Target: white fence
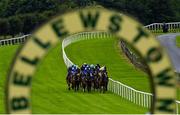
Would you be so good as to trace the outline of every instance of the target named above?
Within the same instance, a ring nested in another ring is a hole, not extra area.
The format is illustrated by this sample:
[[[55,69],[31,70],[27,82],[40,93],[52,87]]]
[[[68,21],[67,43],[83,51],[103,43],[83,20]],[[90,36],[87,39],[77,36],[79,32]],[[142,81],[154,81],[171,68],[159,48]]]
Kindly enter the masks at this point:
[[[9,45],[13,45],[21,43],[24,43],[30,34],[26,35],[24,35],[20,37],[13,38],[0,40],[0,46]]]
[[[152,32],[156,32],[154,33],[163,32],[162,27],[163,23],[154,23],[152,24],[147,25],[144,27],[148,29]],[[180,32],[180,22],[172,22],[170,23],[166,23],[169,29],[167,30],[170,32]]]
[[[22,43],[24,43],[30,34],[29,34],[19,37],[7,39],[4,39],[0,40],[0,46],[7,45],[12,45]],[[154,23],[144,26],[146,28],[152,32],[158,33],[156,32],[162,32],[162,27],[163,23]],[[172,22],[170,23],[165,23],[167,24],[169,28],[169,32],[180,32],[180,22]]]
[[[140,91],[126,85],[118,81],[112,80],[114,79],[109,78],[108,90],[130,101],[138,105],[146,108],[150,108],[152,101],[153,94],[145,92]],[[113,35],[103,32],[82,32],[84,33],[80,33],[70,36],[63,40],[62,45],[62,51],[64,62],[68,68],[70,66],[74,63],[67,57],[67,56],[64,49],[66,47],[72,43],[74,43],[82,40],[93,39],[105,39],[113,37],[111,36]],[[178,101],[176,101],[176,105],[177,115],[179,110],[179,107],[178,109],[180,102]]]
[[[114,79],[109,78],[108,90],[114,93],[119,95],[124,98],[134,103],[143,107],[150,108],[152,100],[152,96],[154,96],[150,93],[139,91],[124,84],[118,81],[112,80]]]
[[[88,39],[92,39],[96,38],[97,40],[97,38],[101,39],[106,38],[111,38],[112,35],[105,32],[82,32],[84,33],[79,33],[72,36],[70,36],[63,40],[62,45],[62,52],[64,61],[67,67],[71,66],[73,63],[71,60],[70,61],[66,54],[64,48],[72,43],[82,40]]]

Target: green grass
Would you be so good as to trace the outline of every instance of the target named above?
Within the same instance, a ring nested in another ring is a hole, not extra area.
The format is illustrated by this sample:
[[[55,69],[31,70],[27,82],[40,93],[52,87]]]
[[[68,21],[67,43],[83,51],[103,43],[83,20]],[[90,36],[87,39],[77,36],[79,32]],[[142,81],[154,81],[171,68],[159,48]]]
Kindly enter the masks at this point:
[[[105,94],[101,94],[98,92],[87,93],[68,91],[66,88],[65,78],[66,74],[66,68],[63,61],[61,53],[61,46],[59,43],[58,46],[51,50],[51,51],[45,58],[39,66],[39,67],[33,79],[32,86],[32,97],[33,113],[144,113],[148,111],[147,109],[138,106],[116,95],[109,92]],[[0,59],[5,61],[0,62],[1,72],[0,74],[1,78],[0,91],[3,93],[0,93],[0,113],[4,113],[5,112],[4,103],[4,83],[7,72],[12,59],[18,46],[2,46],[4,47],[0,47],[0,52],[4,54],[2,55],[1,53]]]
[[[66,85],[65,79],[66,73],[66,68],[63,61],[61,53],[61,46],[59,43],[58,46],[51,51],[39,67],[35,76],[33,80],[32,91],[33,113],[145,113],[147,110],[129,102],[116,95],[109,92],[105,94],[101,94],[98,92],[87,93],[79,92],[75,93],[74,91],[68,91]]]
[[[180,48],[180,36],[176,36],[176,46]]]
[[[137,69],[132,65],[128,62],[127,58],[123,55],[118,45],[118,40],[116,39],[94,39],[90,40],[82,41],[72,44],[65,49],[69,58],[76,64],[80,65],[84,63],[84,62],[89,63],[95,64],[100,63],[98,64],[107,66],[109,76],[113,78],[112,79],[121,81],[123,83],[133,87],[134,88],[139,90],[144,91],[150,92],[149,81],[148,76],[144,73],[138,69]]]
[[[137,69],[132,65],[128,61],[124,56],[118,46],[118,42],[117,39],[92,39],[90,40],[82,41],[74,43],[67,47],[65,50],[67,53],[68,57],[76,64],[80,65],[85,62],[88,63],[95,63],[93,64],[99,63],[102,65],[106,65],[109,73],[108,74],[115,80],[121,81],[121,82],[138,90],[143,91],[150,92],[150,90],[148,76],[142,72]],[[178,89],[177,94],[177,99],[180,100],[180,89]]]
[[[0,96],[0,113],[4,113],[4,93],[5,79],[7,75],[10,65],[11,62],[13,58],[18,47],[18,45],[13,45],[15,46],[1,46],[0,49],[0,61],[1,59],[0,64],[0,93],[1,91]]]
[[[61,51],[61,44],[57,44],[59,45],[50,51],[50,52],[44,59],[39,66],[35,75],[33,78],[32,87],[32,97],[33,113],[128,113],[140,113],[144,114],[148,111],[147,109],[140,107],[116,95],[109,92],[105,94],[101,94],[98,92],[87,93],[68,91],[66,85],[65,80],[66,72],[66,68],[63,61]],[[107,39],[101,40],[96,39],[78,42],[71,45],[66,48],[67,53],[71,60],[72,60],[78,64],[81,64],[85,62],[92,63],[99,63],[107,66],[109,74],[113,79],[118,80],[139,90],[150,91],[148,80],[147,76],[140,71],[134,68],[122,54],[118,47],[117,40]],[[0,102],[0,113],[4,113],[4,83],[7,72],[12,59],[18,46],[4,46],[0,48],[1,55],[0,58],[1,62],[0,63],[0,78],[1,76],[0,85]]]

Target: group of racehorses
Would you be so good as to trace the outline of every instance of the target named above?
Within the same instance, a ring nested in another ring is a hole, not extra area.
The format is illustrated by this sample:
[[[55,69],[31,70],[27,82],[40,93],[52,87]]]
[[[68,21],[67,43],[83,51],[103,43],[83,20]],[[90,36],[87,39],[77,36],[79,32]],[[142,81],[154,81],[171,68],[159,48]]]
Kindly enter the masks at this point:
[[[92,63],[91,65],[84,63],[80,68],[76,65],[73,65],[68,68],[68,73],[66,79],[69,91],[71,89],[75,90],[73,91],[78,91],[80,88],[84,93],[87,90],[89,93],[92,90],[99,90],[99,91],[104,93],[106,90],[107,92],[108,80],[107,70],[105,66],[101,67],[100,66],[99,64],[93,65]]]

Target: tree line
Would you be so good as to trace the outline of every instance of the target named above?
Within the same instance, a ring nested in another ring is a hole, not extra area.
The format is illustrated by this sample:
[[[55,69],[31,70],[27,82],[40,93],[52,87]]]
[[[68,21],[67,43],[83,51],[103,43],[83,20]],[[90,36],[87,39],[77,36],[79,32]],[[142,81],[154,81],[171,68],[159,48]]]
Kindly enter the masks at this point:
[[[171,22],[180,21],[180,0],[95,0],[99,3],[108,8],[117,10],[128,14],[134,17],[138,20],[145,25],[153,23]]]
[[[5,37],[11,35],[13,38],[15,35],[22,34],[28,34],[32,32],[35,28],[43,23],[58,13],[64,12],[68,10],[71,10],[76,8],[80,8],[85,6],[94,4],[95,3],[91,0],[83,0],[85,1],[77,0],[74,1],[70,0],[1,0],[0,3],[0,36],[4,36],[4,39]]]
[[[45,12],[47,13],[39,14],[35,13],[20,15],[13,16],[6,18],[4,18],[0,19],[0,36],[4,36],[5,39],[7,35],[11,35],[13,38],[15,35],[22,34],[28,34],[32,32],[36,27],[48,20],[49,17],[53,15],[53,13],[51,12]]]
[[[113,9],[127,13],[131,15],[145,25],[148,24],[155,22],[168,22],[179,21],[180,17],[180,0],[1,0],[0,3],[0,36],[4,36],[6,38],[7,34],[8,35],[14,36],[20,33],[25,34],[31,33],[35,28],[46,21],[52,16],[56,15],[58,13],[64,12],[68,10],[83,8],[83,7],[93,5],[100,4],[108,8]]]

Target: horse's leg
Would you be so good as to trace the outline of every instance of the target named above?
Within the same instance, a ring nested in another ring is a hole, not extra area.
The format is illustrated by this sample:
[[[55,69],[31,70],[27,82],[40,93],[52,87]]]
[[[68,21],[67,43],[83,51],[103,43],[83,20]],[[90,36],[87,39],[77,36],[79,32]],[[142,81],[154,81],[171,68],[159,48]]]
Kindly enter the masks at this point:
[[[101,84],[99,87],[99,88],[101,94]]]
[[[80,88],[80,80],[78,83],[78,91]]]
[[[89,86],[88,81],[86,82],[87,90],[89,93]]]
[[[97,85],[98,89],[100,89],[100,85],[98,81]]]
[[[79,81],[77,81],[76,85],[76,89],[78,92],[79,88]]]
[[[83,84],[83,92],[85,92],[85,84],[83,82],[82,86]]]
[[[77,91],[77,82],[75,85],[75,91]]]
[[[75,82],[75,88],[77,92],[78,89],[78,81]]]
[[[91,92],[91,81],[89,81],[89,92]]]
[[[74,89],[74,80],[72,83],[72,89]]]
[[[96,86],[95,81],[93,81],[93,86],[95,92]]]
[[[91,90],[91,84],[89,82],[89,89],[88,87],[89,91],[88,92],[92,91]]]
[[[74,90],[76,93],[76,81],[74,81]]]
[[[98,82],[97,81],[95,83],[97,91],[99,89]]]
[[[95,81],[94,85],[95,83],[95,90],[98,90],[97,82]]]
[[[98,84],[99,90],[101,94],[101,82],[99,80]]]
[[[86,84],[84,84],[84,93],[86,90]]]
[[[92,84],[91,80],[90,83],[90,91],[91,93]]]
[[[90,83],[88,83],[87,86],[88,92],[90,92]]]
[[[85,92],[85,87],[83,83],[83,92]]]
[[[106,83],[106,90],[107,92],[108,83]]]
[[[103,89],[103,93],[105,93],[106,87],[105,89],[105,85],[104,83]]]
[[[70,84],[68,82],[68,90],[70,90]]]
[[[93,85],[94,88],[94,92],[96,88],[95,80],[93,83],[94,87]]]
[[[79,81],[76,81],[75,85],[76,87],[76,92],[78,89],[78,83],[77,82]]]

